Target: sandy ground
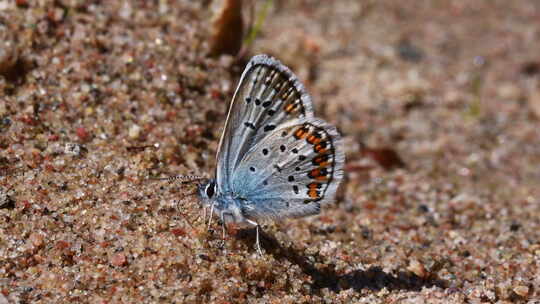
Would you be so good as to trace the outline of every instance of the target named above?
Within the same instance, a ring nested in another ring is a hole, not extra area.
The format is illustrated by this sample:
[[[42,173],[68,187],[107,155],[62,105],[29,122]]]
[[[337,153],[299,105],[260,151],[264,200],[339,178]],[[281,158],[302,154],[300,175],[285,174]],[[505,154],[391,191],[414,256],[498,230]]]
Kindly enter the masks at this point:
[[[215,154],[229,101],[246,59],[208,57],[211,12],[205,1],[1,1],[0,6],[0,271],[0,303],[425,303],[540,303],[540,3],[536,1],[353,1],[274,1],[260,33],[246,55],[268,52],[295,70],[313,96],[317,114],[338,126],[347,143],[346,179],[335,204],[325,208],[320,216],[264,224],[263,254],[260,258],[254,247],[254,230],[230,229],[224,245],[217,220],[208,232],[202,220],[202,210],[191,185],[148,181],[146,177],[193,173],[212,176],[215,166]]]

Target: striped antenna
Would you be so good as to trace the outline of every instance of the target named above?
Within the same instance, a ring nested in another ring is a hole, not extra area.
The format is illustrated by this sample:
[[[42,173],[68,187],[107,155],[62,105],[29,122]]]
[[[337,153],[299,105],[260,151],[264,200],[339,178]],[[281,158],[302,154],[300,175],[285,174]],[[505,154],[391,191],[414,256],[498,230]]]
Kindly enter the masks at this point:
[[[176,175],[178,176],[174,176],[163,178],[149,178],[152,180],[159,180],[172,182],[175,181],[179,181],[183,183],[187,183],[195,181],[197,181],[205,179],[203,176],[195,175]]]

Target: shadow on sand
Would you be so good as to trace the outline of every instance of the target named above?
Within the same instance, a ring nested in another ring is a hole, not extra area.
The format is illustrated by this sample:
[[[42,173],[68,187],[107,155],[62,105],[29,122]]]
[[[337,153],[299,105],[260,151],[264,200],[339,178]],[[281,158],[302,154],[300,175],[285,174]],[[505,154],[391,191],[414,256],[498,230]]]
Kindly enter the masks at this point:
[[[366,270],[358,270],[342,275],[338,274],[330,267],[320,269],[316,267],[305,257],[299,254],[294,248],[290,247],[285,248],[272,236],[260,230],[261,245],[267,253],[271,254],[278,260],[287,260],[299,266],[305,274],[309,275],[313,279],[312,288],[316,291],[326,288],[336,292],[352,288],[357,291],[359,291],[365,288],[376,291],[386,288],[390,291],[397,290],[418,291],[425,287],[434,287],[447,288],[447,282],[437,279],[423,279],[408,271],[401,271],[396,274],[390,274],[383,271],[381,267],[371,267]],[[246,229],[239,231],[238,237],[247,242],[248,246],[253,246],[255,239],[255,229]]]

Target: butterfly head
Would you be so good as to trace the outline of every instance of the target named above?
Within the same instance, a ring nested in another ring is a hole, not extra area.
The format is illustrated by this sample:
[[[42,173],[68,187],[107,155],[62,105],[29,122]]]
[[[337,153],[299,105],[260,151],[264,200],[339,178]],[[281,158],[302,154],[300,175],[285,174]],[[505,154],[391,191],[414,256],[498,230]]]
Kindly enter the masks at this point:
[[[206,182],[198,184],[198,191],[199,195],[203,201],[204,202],[208,204],[215,199],[217,192],[217,187],[215,179],[210,179]]]
[[[211,208],[211,210],[215,209],[220,218],[225,222],[245,223],[247,219],[243,211],[242,200],[219,192],[215,179],[211,179],[204,183],[199,184],[198,188],[198,192],[203,204]]]

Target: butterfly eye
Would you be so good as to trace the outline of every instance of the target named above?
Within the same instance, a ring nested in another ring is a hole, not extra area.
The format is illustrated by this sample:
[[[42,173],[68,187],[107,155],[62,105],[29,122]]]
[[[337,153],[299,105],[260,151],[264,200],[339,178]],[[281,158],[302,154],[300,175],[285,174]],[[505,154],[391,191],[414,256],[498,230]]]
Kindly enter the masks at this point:
[[[216,183],[212,182],[208,184],[205,190],[205,192],[208,197],[208,198],[212,198],[214,196],[215,192],[215,184]]]

